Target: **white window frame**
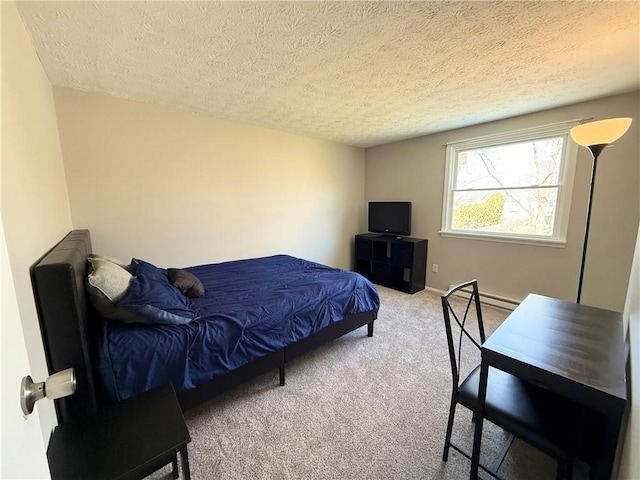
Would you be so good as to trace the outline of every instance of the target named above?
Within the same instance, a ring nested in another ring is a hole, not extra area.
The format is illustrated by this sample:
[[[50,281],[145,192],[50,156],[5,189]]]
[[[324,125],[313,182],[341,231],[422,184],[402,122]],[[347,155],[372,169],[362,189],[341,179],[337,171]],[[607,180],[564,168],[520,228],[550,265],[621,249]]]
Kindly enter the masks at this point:
[[[446,147],[446,165],[444,186],[442,220],[440,234],[444,237],[471,238],[481,240],[558,247],[565,247],[571,205],[571,201],[578,148],[569,136],[569,130],[578,121],[562,122],[562,123],[491,135],[448,143]],[[564,137],[563,146],[563,152],[559,173],[557,202],[554,225],[554,230],[551,235],[541,235],[471,231],[452,228],[453,204],[453,197],[456,172],[456,163],[458,152],[470,149],[491,147],[537,140],[559,136]]]

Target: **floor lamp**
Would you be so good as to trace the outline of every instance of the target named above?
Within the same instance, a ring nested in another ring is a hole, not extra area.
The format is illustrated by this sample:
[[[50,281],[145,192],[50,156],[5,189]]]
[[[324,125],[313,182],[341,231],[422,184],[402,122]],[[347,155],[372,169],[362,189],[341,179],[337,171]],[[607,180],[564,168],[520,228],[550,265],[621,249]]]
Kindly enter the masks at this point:
[[[589,232],[590,220],[596,170],[598,156],[606,146],[618,139],[627,131],[631,124],[632,118],[614,118],[582,124],[572,128],[570,131],[571,136],[576,143],[589,149],[592,155],[592,167],[589,198],[588,203],[582,256],[577,296],[577,303],[580,303]]]

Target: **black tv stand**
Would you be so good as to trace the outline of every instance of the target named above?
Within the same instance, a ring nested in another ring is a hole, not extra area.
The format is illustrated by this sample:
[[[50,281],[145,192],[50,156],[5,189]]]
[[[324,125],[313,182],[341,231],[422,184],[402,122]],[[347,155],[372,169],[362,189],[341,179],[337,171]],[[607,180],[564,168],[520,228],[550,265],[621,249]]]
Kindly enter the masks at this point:
[[[356,271],[375,283],[409,293],[413,293],[425,289],[426,275],[427,240],[423,239],[407,237],[399,237],[395,235],[366,233],[355,236],[356,263]]]

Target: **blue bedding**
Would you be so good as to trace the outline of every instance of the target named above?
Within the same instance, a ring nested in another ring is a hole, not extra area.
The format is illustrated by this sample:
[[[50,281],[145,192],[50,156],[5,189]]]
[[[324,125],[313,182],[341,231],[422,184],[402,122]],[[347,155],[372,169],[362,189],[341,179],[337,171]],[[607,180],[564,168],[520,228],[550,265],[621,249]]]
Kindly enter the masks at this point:
[[[115,399],[125,399],[171,381],[178,392],[188,390],[306,337],[349,315],[379,310],[379,297],[374,285],[358,274],[285,255],[267,257],[191,267],[186,269],[200,279],[205,288],[205,296],[188,299],[190,309],[196,312],[196,318],[185,325],[148,325],[106,321],[100,351],[100,372],[108,393]]]

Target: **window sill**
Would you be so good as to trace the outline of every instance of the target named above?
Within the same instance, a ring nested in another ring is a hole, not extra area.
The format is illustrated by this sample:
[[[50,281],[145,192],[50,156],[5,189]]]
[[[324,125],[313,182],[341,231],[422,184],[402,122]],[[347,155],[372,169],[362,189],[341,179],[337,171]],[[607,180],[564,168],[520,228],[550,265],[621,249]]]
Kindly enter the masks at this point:
[[[529,245],[559,248],[565,248],[567,240],[554,238],[525,238],[517,236],[489,233],[485,234],[474,232],[463,232],[441,231],[439,232],[442,237],[461,238],[465,239],[496,242],[503,243],[509,243]]]

